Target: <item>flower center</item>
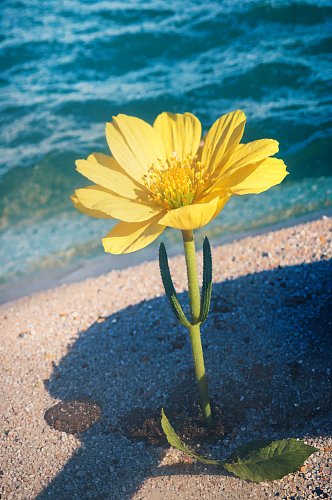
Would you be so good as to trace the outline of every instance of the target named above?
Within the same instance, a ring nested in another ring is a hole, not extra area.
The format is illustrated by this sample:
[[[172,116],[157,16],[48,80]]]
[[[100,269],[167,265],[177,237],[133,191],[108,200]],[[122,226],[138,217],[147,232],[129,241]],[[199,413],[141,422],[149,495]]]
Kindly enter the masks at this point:
[[[143,179],[145,187],[149,189],[150,193],[149,198],[152,201],[156,201],[165,207],[169,210],[192,204],[195,199],[197,199],[204,190],[205,184],[209,176],[206,163],[197,162],[189,153],[182,162],[178,160],[174,152],[174,157],[164,160],[158,159],[149,170],[147,175],[145,175]]]

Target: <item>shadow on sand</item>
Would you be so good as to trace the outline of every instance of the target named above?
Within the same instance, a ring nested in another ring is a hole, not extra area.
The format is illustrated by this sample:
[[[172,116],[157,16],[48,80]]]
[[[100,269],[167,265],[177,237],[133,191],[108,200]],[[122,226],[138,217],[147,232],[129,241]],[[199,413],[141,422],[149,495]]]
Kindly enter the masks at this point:
[[[330,362],[332,354],[331,301],[331,260],[268,271],[213,285],[210,316],[202,329],[202,340],[213,406],[220,408],[218,431],[209,442],[219,446],[223,455],[228,456],[232,443],[238,445],[263,436],[278,438],[325,434],[331,431],[331,393]],[[79,397],[91,397],[102,407],[102,417],[98,424],[79,436],[82,446],[71,458],[60,473],[39,496],[37,500],[102,499],[130,498],[148,476],[200,473],[200,464],[158,466],[161,448],[167,446],[160,432],[160,411],[161,405],[177,430],[183,418],[193,413],[189,426],[198,428],[196,435],[189,436],[193,447],[201,439],[199,406],[188,337],[184,328],[175,324],[164,296],[117,312],[99,324],[95,323],[83,333],[59,364],[47,385],[52,397],[67,400]],[[228,475],[226,471],[213,467],[210,473]],[[148,326],[143,336],[136,333],[143,325]],[[181,303],[187,303],[185,294],[180,295]]]

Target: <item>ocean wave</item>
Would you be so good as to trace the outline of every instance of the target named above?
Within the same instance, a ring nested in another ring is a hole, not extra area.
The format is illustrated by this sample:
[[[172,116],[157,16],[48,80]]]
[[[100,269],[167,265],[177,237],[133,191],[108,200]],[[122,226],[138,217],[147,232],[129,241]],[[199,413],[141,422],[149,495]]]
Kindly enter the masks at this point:
[[[43,155],[55,150],[75,151],[102,143],[103,124],[124,108],[130,114],[136,113],[151,122],[163,106],[172,111],[189,110],[198,114],[206,128],[222,113],[238,108],[244,109],[250,119],[257,122],[271,118],[280,123],[291,120],[298,124],[309,123],[322,128],[331,109],[329,80],[331,75],[330,37],[332,2],[246,1],[205,2],[192,0],[184,4],[178,0],[145,2],[135,0],[127,2],[89,2],[74,0],[65,4],[50,0],[45,11],[40,0],[26,2],[2,1],[3,11],[2,30],[4,36],[0,44],[1,69],[0,129],[3,140],[3,150],[0,160],[0,175],[13,168],[39,162]]]
[[[270,137],[280,142],[280,157],[284,159],[290,173],[283,185],[257,197],[248,197],[235,204],[231,201],[222,217],[207,228],[213,237],[221,231],[241,230],[253,223],[262,225],[319,209],[330,202],[331,166],[331,24],[332,4],[331,0],[249,0],[245,2],[238,0],[211,1],[201,0],[104,1],[70,0],[65,2],[34,0],[3,0],[0,36],[0,130],[2,141],[0,160],[0,239],[1,279],[5,281],[35,269],[72,262],[81,257],[89,258],[99,252],[105,221],[92,221],[75,212],[68,197],[74,190],[87,184],[75,170],[75,159],[85,157],[94,150],[109,154],[104,131],[106,122],[119,113],[137,116],[151,123],[161,111],[181,112],[190,111],[198,116],[205,132],[220,115],[241,108],[248,117],[243,142]]]

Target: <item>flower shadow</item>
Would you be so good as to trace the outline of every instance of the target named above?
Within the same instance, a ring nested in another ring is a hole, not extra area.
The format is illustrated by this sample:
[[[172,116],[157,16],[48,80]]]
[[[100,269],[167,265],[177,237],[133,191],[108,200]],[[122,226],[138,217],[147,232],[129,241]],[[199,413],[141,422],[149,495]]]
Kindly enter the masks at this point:
[[[64,401],[81,397],[93,398],[102,408],[102,417],[98,424],[78,436],[82,444],[55,479],[38,495],[38,500],[50,499],[65,500],[71,498],[86,499],[131,498],[149,476],[186,475],[202,473],[206,467],[177,458],[174,463],[160,461],[167,446],[160,429],[160,410],[162,406],[175,430],[187,431],[194,426],[198,429],[196,435],[186,436],[197,453],[217,459],[226,458],[235,447],[253,439],[312,436],[331,431],[331,411],[330,402],[331,386],[330,361],[332,354],[331,309],[331,260],[312,264],[283,268],[240,277],[234,280],[213,284],[210,316],[202,328],[202,341],[213,408],[219,408],[219,430],[204,447],[204,432],[200,432],[200,415],[189,341],[186,330],[175,322],[164,296],[122,310],[82,332],[70,351],[55,368],[47,387],[51,396]],[[195,421],[180,429],[182,414],[188,415],[191,411]],[[210,474],[229,476],[222,468],[210,467]],[[186,294],[180,294],[179,298],[185,309],[188,305]]]

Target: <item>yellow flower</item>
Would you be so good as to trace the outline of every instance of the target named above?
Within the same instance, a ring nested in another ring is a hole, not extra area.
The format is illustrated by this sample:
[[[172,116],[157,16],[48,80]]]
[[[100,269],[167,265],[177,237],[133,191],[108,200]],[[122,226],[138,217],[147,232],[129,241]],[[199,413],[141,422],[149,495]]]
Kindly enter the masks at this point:
[[[163,113],[158,116],[153,127],[138,118],[124,115],[119,115],[106,125],[106,136],[113,158],[100,153],[93,153],[85,160],[77,160],[76,165],[78,171],[96,184],[76,191],[71,198],[76,208],[86,214],[100,218],[119,219],[120,221],[102,241],[105,251],[117,254],[131,252],[144,248],[158,237],[167,226],[184,230],[195,229],[205,226],[218,215],[231,196],[252,193],[259,193],[282,181],[287,174],[283,160],[269,157],[278,151],[278,144],[275,140],[264,139],[245,144],[240,144],[244,129],[246,118],[242,111],[238,110],[223,116],[216,121],[201,142],[201,124],[195,116],[189,113],[179,114]]]

